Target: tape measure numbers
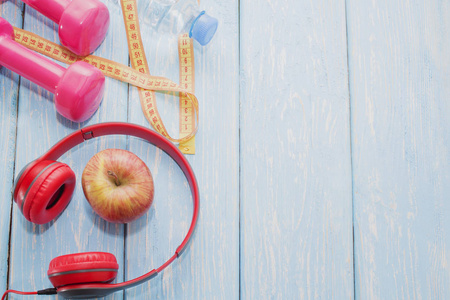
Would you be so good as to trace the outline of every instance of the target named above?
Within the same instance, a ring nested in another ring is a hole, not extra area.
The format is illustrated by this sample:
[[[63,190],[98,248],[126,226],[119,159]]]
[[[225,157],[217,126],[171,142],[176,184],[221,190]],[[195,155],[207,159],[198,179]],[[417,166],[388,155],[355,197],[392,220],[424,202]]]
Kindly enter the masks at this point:
[[[187,33],[179,36],[178,46],[179,56],[180,78],[180,86],[181,86],[193,94],[195,93],[195,80],[194,53],[192,40]],[[180,92],[180,132],[180,136],[185,136],[194,130],[196,124],[194,107],[186,94]],[[179,148],[183,153],[190,154],[195,154],[195,135],[192,138],[179,144]]]
[[[121,0],[123,14],[128,42],[129,51],[132,68],[104,58],[92,55],[82,57],[75,54],[63,47],[25,30],[14,27],[15,40],[26,47],[37,52],[67,64],[82,60],[98,68],[104,75],[130,84],[138,87],[142,110],[146,118],[153,127],[157,131],[173,142],[182,144],[194,137],[198,129],[199,119],[199,102],[193,93],[194,77],[194,68],[193,51],[184,51],[183,57],[179,56],[180,64],[180,74],[186,74],[183,82],[184,86],[179,85],[164,77],[150,75],[140,33],[135,0]],[[172,138],[167,131],[157,109],[154,91],[160,91],[177,92],[183,100],[183,105],[188,107],[189,116],[180,114],[180,124],[186,124],[188,130],[180,131],[180,139]],[[182,66],[189,68],[182,71]],[[185,40],[180,38],[179,43]],[[178,45],[183,48],[187,45]],[[182,146],[180,151],[185,152]],[[189,66],[185,63],[189,61]]]
[[[126,34],[128,43],[131,66],[135,69],[144,74],[150,74],[145,54],[141,37],[135,0],[121,0],[122,11],[126,30]],[[147,119],[157,131],[169,138],[169,136],[157,109],[156,98],[154,91],[149,91],[142,88],[138,88],[142,109]]]

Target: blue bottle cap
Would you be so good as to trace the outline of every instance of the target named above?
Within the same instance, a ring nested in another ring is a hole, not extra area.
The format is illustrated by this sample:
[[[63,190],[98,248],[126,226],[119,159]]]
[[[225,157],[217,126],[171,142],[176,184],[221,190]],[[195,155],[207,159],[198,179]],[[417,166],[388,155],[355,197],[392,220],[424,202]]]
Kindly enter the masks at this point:
[[[189,36],[194,38],[196,40],[203,46],[209,43],[216,31],[218,25],[218,21],[217,19],[206,14],[203,10],[196,18],[193,23],[190,30]]]

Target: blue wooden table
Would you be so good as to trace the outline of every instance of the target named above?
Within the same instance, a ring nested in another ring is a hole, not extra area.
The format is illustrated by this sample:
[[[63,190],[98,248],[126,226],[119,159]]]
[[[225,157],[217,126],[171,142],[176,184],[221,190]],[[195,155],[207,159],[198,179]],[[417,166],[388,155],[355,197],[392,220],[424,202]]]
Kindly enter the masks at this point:
[[[196,155],[187,157],[196,172],[201,194],[201,214],[193,240],[182,257],[157,277],[145,284],[107,297],[113,299],[217,299],[450,299],[450,3],[446,1],[357,0],[317,1],[282,0],[278,1],[224,1],[202,0],[200,6],[219,19],[219,30],[206,48],[195,44],[196,94],[200,102],[200,128],[196,138]],[[72,123],[55,112],[52,94],[1,67],[0,72],[0,166],[0,289],[36,290],[51,286],[46,274],[49,261],[57,255],[87,251],[109,251],[117,256],[120,266],[117,282],[138,276],[166,261],[181,241],[188,227],[192,210],[188,186],[180,170],[166,154],[137,139],[118,136],[93,140],[68,152],[60,159],[72,167],[79,179],[86,163],[95,153],[106,148],[127,148],[143,159],[152,171],[155,181],[155,201],[148,214],[127,226],[106,223],[94,213],[85,199],[79,181],[70,205],[56,221],[40,227],[25,220],[12,200],[13,179],[24,165],[40,155],[61,138],[79,128],[104,121],[124,121],[149,126],[142,113],[136,88],[108,78],[103,102],[94,116],[82,124]],[[176,40],[141,26],[151,73],[178,81],[177,49]],[[58,43],[57,25],[17,0],[0,0],[0,16],[18,26]],[[107,38],[94,54],[128,65],[128,52],[121,12],[116,0],[104,0],[110,10],[111,24]],[[169,131],[176,135],[178,128],[178,101],[168,95],[157,98],[160,111]]]

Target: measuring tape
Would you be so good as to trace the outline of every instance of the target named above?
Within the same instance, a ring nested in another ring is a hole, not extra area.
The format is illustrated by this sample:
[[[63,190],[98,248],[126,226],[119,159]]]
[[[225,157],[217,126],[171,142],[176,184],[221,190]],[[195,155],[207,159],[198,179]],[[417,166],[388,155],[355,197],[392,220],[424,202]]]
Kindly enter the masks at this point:
[[[179,50],[183,54],[179,56],[180,66],[180,77],[183,81],[181,86],[164,77],[151,76],[149,70],[143,47],[137,14],[136,0],[121,0],[123,15],[128,43],[130,59],[132,68],[104,58],[92,55],[82,57],[75,54],[63,47],[25,30],[14,27],[15,41],[32,50],[67,64],[71,64],[77,61],[84,61],[98,68],[104,75],[133,85],[138,87],[141,105],[145,116],[154,129],[173,142],[180,143],[180,149],[184,154],[195,154],[194,137],[198,129],[199,119],[199,106],[198,101],[194,94],[194,65],[192,40],[184,35],[179,36]],[[180,96],[180,102],[187,110],[180,109],[180,139],[172,138],[167,131],[157,110],[156,99],[154,91],[178,92]]]
[[[178,47],[179,55],[180,77],[180,85],[188,91],[193,94],[195,93],[195,76],[193,43],[191,38],[189,38],[189,34],[186,33],[179,36]],[[194,108],[188,98],[185,94],[180,94],[180,130],[180,136],[184,136],[195,130],[195,113]],[[186,154],[195,154],[195,135],[192,138],[179,144],[179,149]]]

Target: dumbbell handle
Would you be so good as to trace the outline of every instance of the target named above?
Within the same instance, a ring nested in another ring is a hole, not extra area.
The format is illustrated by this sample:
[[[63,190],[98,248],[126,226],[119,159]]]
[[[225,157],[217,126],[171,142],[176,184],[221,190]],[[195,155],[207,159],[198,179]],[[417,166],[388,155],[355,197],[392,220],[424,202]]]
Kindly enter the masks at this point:
[[[65,68],[50,60],[30,50],[14,41],[9,37],[4,35],[0,35],[0,64],[20,75],[41,86],[50,92],[55,93],[57,85],[66,70]]]
[[[55,95],[55,106],[58,113],[71,120],[77,122],[82,122],[88,119],[96,111],[100,104],[103,97],[105,78],[100,70],[82,61],[78,61],[70,65],[67,69],[48,59],[26,48],[13,40],[14,32],[13,27],[4,19],[0,17],[0,64],[48,90]]]
[[[59,23],[64,10],[70,2],[71,1],[65,0],[23,0],[24,3],[35,9],[52,20],[57,23]]]

